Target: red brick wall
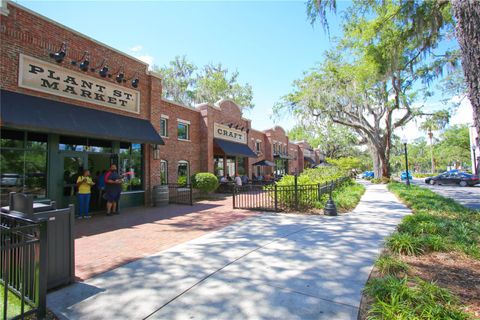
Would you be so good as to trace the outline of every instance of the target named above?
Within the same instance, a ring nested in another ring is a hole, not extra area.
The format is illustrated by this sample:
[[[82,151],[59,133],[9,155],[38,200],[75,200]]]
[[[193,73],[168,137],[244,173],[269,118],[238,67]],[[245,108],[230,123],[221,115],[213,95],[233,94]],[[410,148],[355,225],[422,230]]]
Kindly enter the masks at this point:
[[[179,161],[184,160],[189,162],[190,170],[190,175],[202,171],[206,171],[202,164],[201,159],[203,155],[201,146],[203,142],[202,135],[202,129],[200,112],[198,110],[179,105],[162,99],[162,106],[160,109],[160,114],[168,116],[168,137],[164,138],[165,145],[160,147],[160,158],[164,160],[168,161],[168,181],[171,183],[177,183],[177,170]],[[177,129],[178,119],[185,120],[190,122],[190,141],[186,141],[178,140]],[[159,180],[160,175],[159,170],[155,175]],[[161,160],[152,160],[160,162]],[[158,121],[160,123],[160,115]]]
[[[263,160],[273,161],[271,154],[267,154],[266,150],[269,150],[270,146],[266,137],[265,133],[255,130],[250,130],[249,137],[249,145],[252,150],[256,151],[256,141],[259,140],[261,141],[261,145],[260,153],[256,159],[252,159],[251,163],[254,163]],[[264,175],[265,174],[272,174],[272,167],[263,167],[262,171]],[[256,172],[254,167],[250,165],[250,173]],[[250,177],[251,179],[251,174]]]

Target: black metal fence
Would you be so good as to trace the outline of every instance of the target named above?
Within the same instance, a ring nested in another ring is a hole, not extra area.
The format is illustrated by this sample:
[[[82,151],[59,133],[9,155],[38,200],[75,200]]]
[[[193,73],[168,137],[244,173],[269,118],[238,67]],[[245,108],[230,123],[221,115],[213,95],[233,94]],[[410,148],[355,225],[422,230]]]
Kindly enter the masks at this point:
[[[192,185],[190,184],[184,185],[186,184],[168,184],[169,194],[169,203],[178,204],[194,205],[193,204],[193,194]]]
[[[15,298],[15,305],[21,304],[18,314],[14,315],[9,319],[19,319],[31,314],[36,314],[39,319],[44,318],[46,314],[46,301],[47,279],[46,275],[47,267],[47,220],[34,221],[18,216],[13,213],[8,214],[4,213],[0,213],[0,282],[2,285],[2,291],[3,299],[0,303],[3,307],[1,316],[5,319],[7,318],[9,307],[13,307]]]
[[[278,212],[283,211],[301,210],[313,208],[317,202],[321,201],[322,196],[329,193],[349,179],[348,177],[338,179],[322,184],[316,184],[298,185],[295,178],[295,185],[266,185],[250,184],[242,186],[236,186],[233,190],[233,208],[240,209],[247,209]]]

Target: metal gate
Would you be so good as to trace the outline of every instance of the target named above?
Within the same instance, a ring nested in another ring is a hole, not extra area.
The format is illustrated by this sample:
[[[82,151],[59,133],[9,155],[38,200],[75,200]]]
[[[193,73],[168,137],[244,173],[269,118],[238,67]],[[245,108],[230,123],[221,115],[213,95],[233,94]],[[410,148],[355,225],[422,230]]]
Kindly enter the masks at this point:
[[[346,177],[322,184],[308,184],[298,185],[296,179],[294,185],[282,185],[272,184],[268,185],[262,184],[249,184],[242,186],[235,186],[233,189],[233,209],[243,209],[280,212],[281,211],[287,211],[311,209],[321,201],[323,197],[330,193],[337,187],[350,178]]]

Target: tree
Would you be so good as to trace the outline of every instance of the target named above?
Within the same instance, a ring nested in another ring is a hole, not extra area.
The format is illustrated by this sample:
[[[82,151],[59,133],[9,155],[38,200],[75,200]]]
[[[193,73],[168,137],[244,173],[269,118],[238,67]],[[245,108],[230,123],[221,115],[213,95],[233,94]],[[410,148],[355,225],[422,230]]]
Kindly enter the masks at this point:
[[[169,99],[181,104],[187,105],[191,105],[194,99],[196,82],[195,84],[194,72],[198,69],[195,65],[187,60],[185,55],[183,56],[177,56],[170,62],[168,66],[164,66],[160,68],[154,65],[153,69],[162,75],[162,84],[163,88],[162,93],[164,98]]]
[[[431,174],[435,173],[435,164],[433,150],[433,131],[437,131],[444,128],[447,124],[451,115],[445,110],[440,111],[433,115],[428,117],[419,127],[421,131],[427,132],[430,141],[431,161]]]
[[[248,83],[244,85],[238,83],[239,72],[236,71],[229,75],[228,69],[219,64],[208,64],[200,69],[191,62],[187,60],[186,56],[176,56],[168,65],[161,67],[154,66],[153,69],[162,75],[163,92],[163,97],[188,106],[206,102],[212,104],[221,99],[229,99],[233,101],[243,108],[253,108],[253,92],[252,88]]]
[[[205,102],[212,103],[217,102],[220,98],[229,99],[233,101],[243,108],[253,108],[254,105],[252,101],[253,97],[253,92],[252,88],[249,84],[241,85],[237,82],[239,74],[237,70],[230,75],[228,73],[228,69],[223,68],[221,64],[206,64],[197,76],[196,81],[195,99],[197,103]]]
[[[453,23],[452,16],[452,11],[456,19],[455,28],[456,37],[460,46],[462,65],[468,89],[468,96],[473,109],[473,121],[478,135],[480,136],[480,29],[480,1],[476,0],[450,0],[425,1],[397,0],[399,8],[398,13],[404,16],[405,21],[411,24],[412,28],[412,36],[422,39],[425,47],[433,46],[437,41],[437,37],[443,27]],[[319,19],[324,28],[328,26],[327,17],[327,13],[331,11],[336,12],[336,0],[307,0],[307,15],[312,25]],[[456,53],[447,53],[445,57],[454,63],[456,57]],[[384,2],[379,0],[366,0],[366,3],[371,2],[379,3]]]
[[[442,35],[438,33],[429,32],[424,36],[431,39],[432,43],[426,44],[423,38],[413,37],[413,28],[406,20],[400,6],[392,1],[384,1],[377,3],[370,1],[357,1],[347,11],[348,20],[343,23],[344,35],[336,49],[328,52],[320,66],[305,74],[304,78],[294,83],[295,92],[286,96],[276,109],[277,113],[286,107],[303,120],[313,117],[317,119],[327,118],[334,122],[351,128],[367,143],[372,154],[375,177],[390,177],[390,158],[392,135],[395,129],[403,126],[415,117],[424,114],[421,109],[414,107],[413,103],[418,97],[419,93],[416,87],[424,85],[447,61],[444,52],[438,52],[438,58],[433,57],[426,62],[420,58],[435,49],[437,41]]]
[[[313,147],[317,147],[329,158],[337,158],[357,155],[360,152],[353,147],[358,144],[358,139],[354,133],[346,127],[335,124],[330,121],[326,121],[316,124],[307,123],[296,125],[287,133],[291,140],[305,140]]]
[[[470,145],[469,134],[467,125],[456,125],[445,130],[442,134],[439,141],[436,146],[435,151],[436,159],[438,159],[438,164],[443,168],[453,164],[457,167],[464,164],[467,168],[469,166],[471,161],[470,156]]]

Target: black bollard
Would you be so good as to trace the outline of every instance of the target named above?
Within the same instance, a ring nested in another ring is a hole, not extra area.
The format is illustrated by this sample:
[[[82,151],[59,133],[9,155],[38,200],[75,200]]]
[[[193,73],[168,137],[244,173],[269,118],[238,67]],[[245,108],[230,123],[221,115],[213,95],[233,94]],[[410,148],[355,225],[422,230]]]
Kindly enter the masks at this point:
[[[324,211],[324,215],[335,216],[337,216],[338,215],[336,206],[333,200],[332,195],[333,183],[333,181],[330,189],[329,198],[325,206]]]

